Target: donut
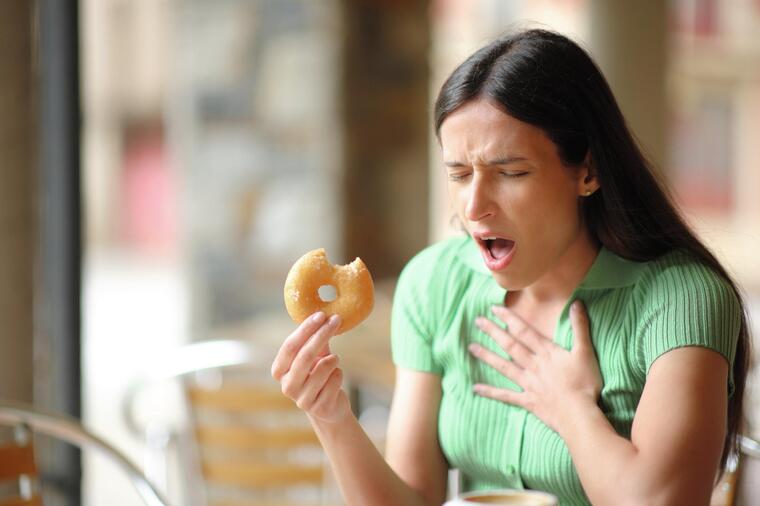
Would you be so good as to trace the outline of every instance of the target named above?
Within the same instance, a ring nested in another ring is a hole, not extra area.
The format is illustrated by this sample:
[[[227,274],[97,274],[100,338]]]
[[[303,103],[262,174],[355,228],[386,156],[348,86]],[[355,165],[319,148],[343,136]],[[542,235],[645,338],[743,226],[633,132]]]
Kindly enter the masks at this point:
[[[289,272],[284,286],[284,298],[286,309],[293,321],[299,324],[312,314],[320,310],[329,317],[337,313],[341,318],[341,324],[336,334],[344,333],[362,322],[372,311],[374,303],[374,290],[373,281],[369,271],[362,260],[358,258],[346,265],[333,265],[328,260],[324,249],[320,248],[306,253],[294,263]],[[336,298],[331,301],[324,301],[319,294],[319,287],[330,284],[336,291]]]

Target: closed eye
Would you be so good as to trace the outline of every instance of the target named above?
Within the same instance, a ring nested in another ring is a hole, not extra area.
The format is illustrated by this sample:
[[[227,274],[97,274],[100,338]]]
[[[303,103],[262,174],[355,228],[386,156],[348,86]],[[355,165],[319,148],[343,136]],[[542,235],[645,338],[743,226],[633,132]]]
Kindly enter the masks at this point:
[[[501,172],[502,175],[507,177],[514,178],[520,177],[524,176],[528,174],[528,172],[511,172],[513,173],[507,172]]]
[[[453,173],[455,174],[449,174],[448,176],[450,181],[457,182],[457,181],[461,181],[468,177],[469,177],[470,173],[465,173],[459,174]]]

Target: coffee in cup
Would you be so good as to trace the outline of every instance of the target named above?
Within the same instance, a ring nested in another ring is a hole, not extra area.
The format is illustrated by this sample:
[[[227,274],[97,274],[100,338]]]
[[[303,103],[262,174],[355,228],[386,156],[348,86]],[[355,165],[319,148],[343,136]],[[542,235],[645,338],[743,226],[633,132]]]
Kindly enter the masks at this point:
[[[473,506],[477,504],[510,505],[513,506],[558,506],[558,499],[553,495],[545,492],[524,490],[492,490],[488,491],[469,492],[461,495],[457,498],[448,502],[443,506]]]

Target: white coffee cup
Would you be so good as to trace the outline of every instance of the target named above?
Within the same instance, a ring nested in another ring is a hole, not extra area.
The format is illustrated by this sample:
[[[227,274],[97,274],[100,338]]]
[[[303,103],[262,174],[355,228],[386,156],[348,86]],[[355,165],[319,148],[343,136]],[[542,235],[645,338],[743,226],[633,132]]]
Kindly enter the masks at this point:
[[[518,506],[558,506],[558,500],[556,496],[545,492],[526,490],[488,490],[463,493],[458,497],[447,502],[442,506],[473,506],[479,504],[507,505]]]

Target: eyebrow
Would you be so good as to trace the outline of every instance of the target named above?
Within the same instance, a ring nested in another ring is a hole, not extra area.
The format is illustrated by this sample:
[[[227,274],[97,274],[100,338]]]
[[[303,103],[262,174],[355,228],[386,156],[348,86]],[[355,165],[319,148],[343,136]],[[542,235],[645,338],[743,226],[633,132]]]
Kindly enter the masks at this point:
[[[508,156],[504,157],[501,157],[489,160],[485,163],[486,166],[503,165],[507,165],[518,162],[527,161],[527,158],[522,157],[518,156]],[[459,161],[453,160],[455,161],[445,161],[444,164],[448,167],[454,168],[459,167],[465,166],[465,164]]]

